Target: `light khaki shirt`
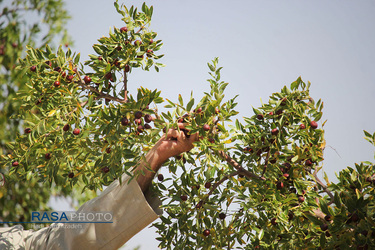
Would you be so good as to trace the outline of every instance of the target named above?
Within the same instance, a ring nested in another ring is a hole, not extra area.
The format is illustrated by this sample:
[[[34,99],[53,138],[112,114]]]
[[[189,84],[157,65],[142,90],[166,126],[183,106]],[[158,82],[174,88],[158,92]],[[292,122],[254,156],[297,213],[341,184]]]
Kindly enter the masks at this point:
[[[133,180],[127,185],[129,178],[125,173],[122,177],[122,185],[117,179],[98,196],[82,205],[77,212],[98,212],[107,211],[113,213],[113,223],[84,223],[76,228],[73,227],[69,228],[59,224],[55,224],[37,231],[29,230],[24,230],[21,225],[5,228],[0,228],[0,249],[35,249],[42,250],[47,249],[60,250],[77,249],[82,250],[87,249],[91,250],[100,249],[117,249],[124,245],[128,240],[156,219],[161,213],[159,206],[161,203],[157,197],[145,197],[137,182]]]

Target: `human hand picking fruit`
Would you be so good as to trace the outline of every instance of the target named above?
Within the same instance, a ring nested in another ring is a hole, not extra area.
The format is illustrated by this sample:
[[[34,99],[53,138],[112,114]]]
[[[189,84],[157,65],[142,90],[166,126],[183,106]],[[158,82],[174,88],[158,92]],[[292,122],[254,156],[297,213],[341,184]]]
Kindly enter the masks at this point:
[[[176,156],[182,153],[190,150],[194,147],[193,143],[199,139],[198,133],[195,133],[189,136],[186,134],[186,130],[183,123],[178,123],[179,129],[171,128],[169,129],[146,155],[146,162],[139,164],[135,171],[136,174],[139,174],[137,181],[140,187],[143,192],[147,191],[148,188],[151,183],[153,178],[164,162],[168,160],[171,157]],[[151,169],[152,171],[147,170]],[[142,173],[143,171],[144,175]]]

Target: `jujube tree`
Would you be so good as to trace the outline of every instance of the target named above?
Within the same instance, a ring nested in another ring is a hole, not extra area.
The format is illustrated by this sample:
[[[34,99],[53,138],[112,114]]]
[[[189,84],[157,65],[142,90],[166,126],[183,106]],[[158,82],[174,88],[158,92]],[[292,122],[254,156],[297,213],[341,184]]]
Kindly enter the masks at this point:
[[[164,216],[154,224],[159,234],[160,247],[192,249],[203,248],[228,249],[232,248],[257,249],[279,248],[283,249],[304,248],[346,248],[369,249],[374,246],[374,189],[375,179],[373,163],[365,162],[339,172],[337,184],[331,183],[324,174],[324,182],[317,177],[321,170],[325,145],[322,117],[323,102],[312,98],[309,93],[310,85],[300,78],[270,96],[269,101],[258,108],[253,108],[254,116],[236,119],[236,97],[225,98],[225,89],[230,85],[222,80],[217,58],[208,64],[211,77],[208,81],[210,89],[200,100],[190,99],[184,101],[181,94],[175,102],[162,98],[161,91],[139,87],[136,93],[129,93],[127,85],[132,84],[129,77],[134,70],[158,70],[163,65],[157,61],[163,56],[158,53],[163,43],[150,28],[153,7],[143,4],[140,11],[135,7],[128,8],[115,2],[115,7],[124,22],[123,27],[114,27],[108,37],[101,37],[93,47],[96,53],[83,65],[78,54],[62,47],[55,52],[48,46],[42,49],[28,48],[26,57],[20,61],[19,71],[27,78],[26,88],[18,92],[16,97],[22,104],[16,117],[24,121],[24,129],[8,147],[10,153],[2,156],[1,164],[9,170],[5,173],[7,186],[23,181],[36,180],[72,190],[100,190],[124,173],[134,176],[132,170],[168,128],[178,128],[178,123],[184,123],[183,132],[188,136],[198,132],[200,137],[193,149],[165,162],[171,177],[158,174],[152,189],[163,201]],[[374,144],[375,136],[365,131],[366,139]]]
[[[26,88],[26,83],[28,79],[25,75],[21,74],[17,67],[19,64],[18,57],[25,57],[25,49],[27,45],[37,48],[41,48],[48,44],[53,47],[56,42],[60,42],[66,46],[70,45],[71,41],[64,26],[69,18],[61,0],[43,0],[37,1],[21,0],[15,1],[7,1],[3,2],[0,18],[0,101],[1,105],[0,118],[0,147],[1,155],[10,153],[7,143],[15,140],[17,134],[24,125],[23,121],[14,117],[10,119],[13,115],[17,113],[22,103],[20,99],[16,98],[16,93]],[[37,179],[31,179],[27,182],[19,181],[0,189],[0,221],[24,221],[28,219],[30,211],[50,209],[47,204],[50,196],[55,195],[71,195],[71,190],[66,190],[60,187],[56,187],[52,188],[44,182],[38,182]],[[10,165],[2,165],[0,172],[3,173],[8,173],[10,166],[17,166],[19,162],[15,161]],[[0,174],[0,183],[3,183],[3,175]],[[30,224],[23,224],[27,229]]]

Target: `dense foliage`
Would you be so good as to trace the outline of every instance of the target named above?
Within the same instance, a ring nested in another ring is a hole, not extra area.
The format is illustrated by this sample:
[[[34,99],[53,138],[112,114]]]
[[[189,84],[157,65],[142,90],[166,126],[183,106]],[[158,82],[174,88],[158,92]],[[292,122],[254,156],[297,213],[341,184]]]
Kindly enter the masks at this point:
[[[43,47],[47,44],[53,44],[60,41],[66,46],[72,43],[64,27],[69,17],[61,0],[46,0],[40,1],[18,0],[16,1],[0,1],[2,5],[0,16],[0,101],[1,105],[0,116],[0,154],[9,155],[11,152],[6,144],[15,140],[21,129],[24,125],[24,121],[15,117],[22,104],[16,93],[25,90],[28,79],[22,72],[19,67],[19,63],[18,59],[25,56],[25,51],[27,45],[37,48]],[[44,209],[48,209],[47,203],[51,194],[62,194],[59,187],[52,189],[46,183],[40,182],[36,179],[30,179],[26,182],[19,180],[15,177],[11,177],[7,182],[11,181],[6,187],[0,189],[0,220],[5,221],[23,221],[29,219],[31,211]],[[11,165],[3,163],[0,167],[0,172],[6,174],[10,171]],[[35,190],[39,191],[35,195]]]

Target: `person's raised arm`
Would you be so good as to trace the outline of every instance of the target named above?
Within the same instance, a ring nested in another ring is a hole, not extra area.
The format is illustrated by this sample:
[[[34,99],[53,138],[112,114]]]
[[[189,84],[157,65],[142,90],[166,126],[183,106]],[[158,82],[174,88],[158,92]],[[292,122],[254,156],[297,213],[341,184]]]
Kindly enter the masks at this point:
[[[67,225],[59,224],[45,228],[33,233],[27,232],[29,234],[25,237],[26,249],[117,249],[120,247],[133,236],[157,218],[159,213],[158,209],[159,205],[156,197],[148,199],[144,195],[148,189],[156,173],[167,159],[190,150],[194,147],[193,142],[198,140],[198,134],[194,134],[187,137],[184,132],[176,129],[169,129],[166,134],[162,137],[146,155],[146,160],[139,163],[134,172],[137,176],[136,180],[129,182],[130,176],[124,174],[122,177],[122,186],[117,179],[98,196],[82,205],[76,212],[82,214],[86,213],[112,212],[113,216],[113,223],[96,223],[78,224],[73,228],[68,228]],[[179,124],[179,129],[184,129],[183,124]]]
[[[156,172],[159,170],[163,163],[171,157],[176,156],[193,148],[193,142],[198,140],[198,135],[197,133],[187,137],[183,131],[184,130],[169,129],[166,134],[162,137],[146,155],[146,162],[141,162],[135,170],[135,174],[138,174],[137,181],[142,191],[146,192],[154,177]],[[180,122],[178,125],[180,129],[184,129],[184,125]],[[137,172],[143,172],[144,174],[139,173]],[[147,170],[151,169],[152,171]]]

